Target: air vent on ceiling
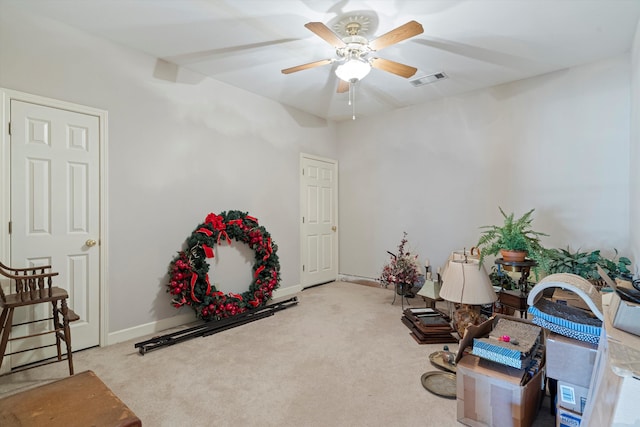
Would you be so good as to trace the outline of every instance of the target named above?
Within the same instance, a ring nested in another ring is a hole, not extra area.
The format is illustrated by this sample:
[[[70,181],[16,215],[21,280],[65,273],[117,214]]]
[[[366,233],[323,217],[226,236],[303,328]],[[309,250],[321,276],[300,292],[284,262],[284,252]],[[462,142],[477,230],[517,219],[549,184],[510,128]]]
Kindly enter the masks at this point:
[[[410,80],[411,84],[416,87],[435,82],[436,81],[448,78],[448,76],[443,72],[440,72],[429,75],[423,76]]]

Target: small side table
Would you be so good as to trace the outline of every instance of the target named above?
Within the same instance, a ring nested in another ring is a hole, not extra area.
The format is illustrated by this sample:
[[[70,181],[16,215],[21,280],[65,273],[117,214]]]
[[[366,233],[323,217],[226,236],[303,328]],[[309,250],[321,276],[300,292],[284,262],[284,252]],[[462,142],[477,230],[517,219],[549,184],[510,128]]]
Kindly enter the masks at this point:
[[[528,308],[527,301],[528,294],[524,293],[519,290],[504,290],[504,289],[499,292],[498,297],[498,301],[503,305],[519,312],[520,314],[520,318],[527,318],[527,312]]]
[[[510,261],[505,261],[503,258],[495,259],[495,264],[499,265],[499,269],[503,268],[508,270],[520,272],[521,276],[518,282],[519,290],[502,290],[499,292],[498,299],[501,304],[512,309],[519,311],[521,318],[527,318],[527,309],[528,311],[527,300],[528,294],[527,285],[531,267],[538,265],[535,261],[526,259],[520,262]]]

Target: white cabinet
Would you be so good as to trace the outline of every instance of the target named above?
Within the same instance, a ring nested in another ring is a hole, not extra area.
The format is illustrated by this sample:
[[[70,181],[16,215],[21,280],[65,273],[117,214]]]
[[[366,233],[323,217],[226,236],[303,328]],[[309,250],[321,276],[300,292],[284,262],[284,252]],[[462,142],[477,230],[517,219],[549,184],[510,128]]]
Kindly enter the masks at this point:
[[[640,425],[640,410],[638,406],[638,396],[640,396],[640,337],[614,328],[611,322],[612,313],[606,300],[603,296],[603,303],[605,323],[600,340],[598,351],[583,420],[583,425],[587,427],[596,427],[609,426],[616,427]]]

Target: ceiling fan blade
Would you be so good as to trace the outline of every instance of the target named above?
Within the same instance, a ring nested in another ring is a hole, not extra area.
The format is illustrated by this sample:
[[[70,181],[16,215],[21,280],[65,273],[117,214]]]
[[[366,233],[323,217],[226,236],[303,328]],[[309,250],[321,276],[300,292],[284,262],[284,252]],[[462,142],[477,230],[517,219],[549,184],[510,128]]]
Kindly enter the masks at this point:
[[[314,33],[330,44],[335,48],[342,48],[347,46],[342,39],[322,22],[309,22],[304,26]]]
[[[341,79],[338,79],[338,82],[337,93],[341,93],[348,92],[350,83],[347,82]]]
[[[417,68],[389,60],[380,58],[372,58],[370,62],[373,68],[379,69],[405,78],[408,78],[412,76],[417,72]]]
[[[332,63],[335,60],[331,59],[323,59],[325,60],[321,60],[313,62],[292,67],[281,70],[282,74],[288,74],[320,66]]]
[[[369,43],[369,46],[371,50],[377,51],[394,44],[417,35],[423,33],[423,28],[421,24],[415,21],[410,21],[403,25],[382,35]]]

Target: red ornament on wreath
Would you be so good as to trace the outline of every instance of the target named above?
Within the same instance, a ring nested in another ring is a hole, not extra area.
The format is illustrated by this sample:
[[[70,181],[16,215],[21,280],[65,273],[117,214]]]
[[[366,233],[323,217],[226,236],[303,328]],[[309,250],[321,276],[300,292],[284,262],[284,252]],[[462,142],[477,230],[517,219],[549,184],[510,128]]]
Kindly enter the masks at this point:
[[[266,229],[258,224],[258,219],[240,211],[228,211],[217,215],[213,213],[208,214],[204,222],[198,225],[192,234],[186,240],[186,249],[179,252],[170,263],[169,274],[168,292],[173,295],[172,303],[177,308],[187,305],[194,309],[197,317],[207,320],[227,318],[264,305],[271,299],[273,291],[278,288],[280,281],[280,266],[277,254],[277,246]],[[241,294],[221,292],[212,285],[208,275],[210,267],[207,259],[215,257],[215,247],[221,243],[231,244],[232,240],[247,244],[255,253],[253,271],[253,279],[247,291]]]

